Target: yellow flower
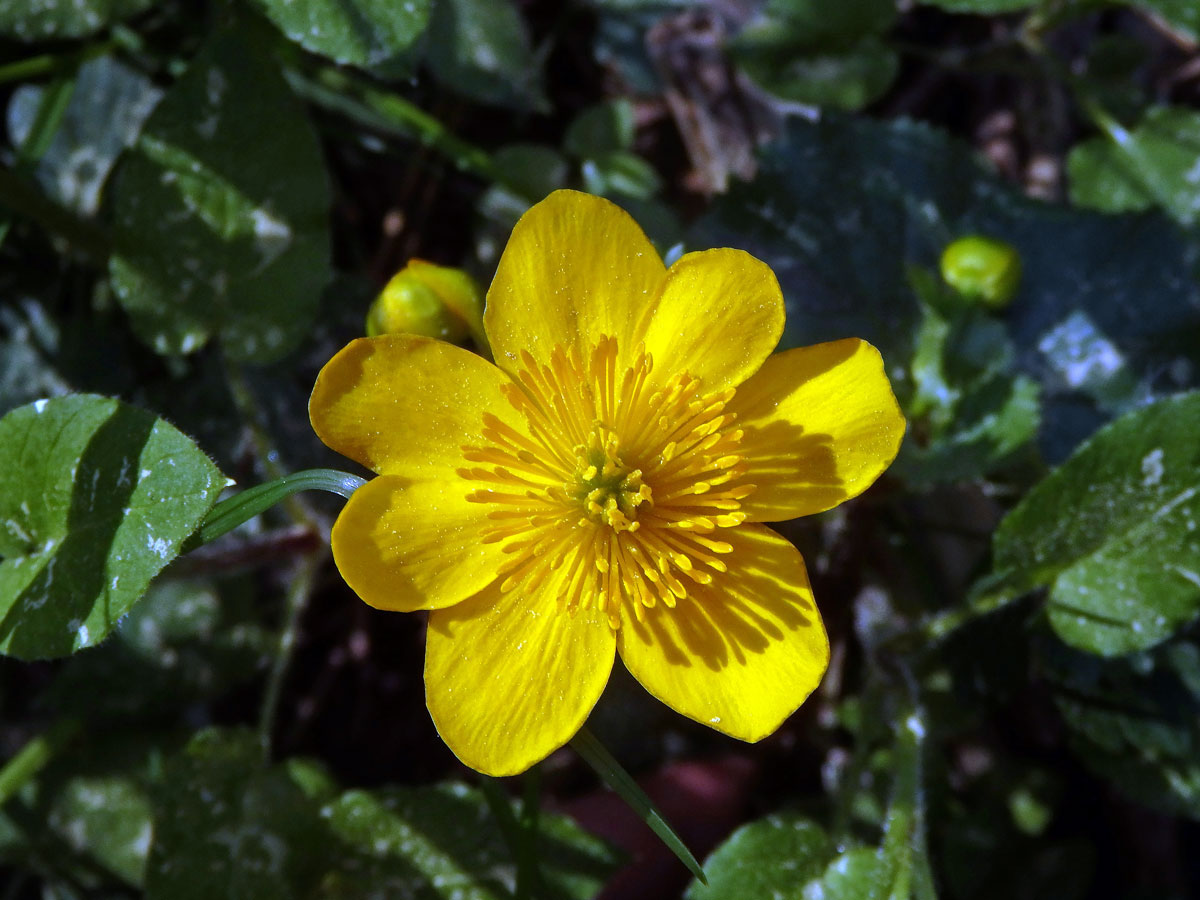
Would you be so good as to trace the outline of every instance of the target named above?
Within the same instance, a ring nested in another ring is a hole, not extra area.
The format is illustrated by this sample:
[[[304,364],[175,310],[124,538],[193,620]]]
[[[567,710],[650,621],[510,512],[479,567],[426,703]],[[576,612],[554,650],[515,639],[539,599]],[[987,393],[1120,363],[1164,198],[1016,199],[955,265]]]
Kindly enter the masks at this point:
[[[763,524],[826,510],[866,489],[895,457],[905,426],[876,349],[853,338],[770,355],[782,332],[785,306],[769,267],[740,250],[718,249],[686,254],[668,270],[633,219],[606,199],[560,190],[529,210],[515,227],[487,296],[484,325],[498,365],[449,344],[406,334],[355,340],[326,364],[309,404],[313,426],[326,444],[380,474],[353,494],[332,529],[335,563],[350,586],[371,606],[399,611],[430,610],[424,675],[427,704],[440,735],[465,764],[493,776],[519,773],[569,740],[581,728],[608,680],[616,652],[644,688],[676,711],[736,738],[754,742],[775,730],[816,687],[828,664],[828,642],[799,552]]]

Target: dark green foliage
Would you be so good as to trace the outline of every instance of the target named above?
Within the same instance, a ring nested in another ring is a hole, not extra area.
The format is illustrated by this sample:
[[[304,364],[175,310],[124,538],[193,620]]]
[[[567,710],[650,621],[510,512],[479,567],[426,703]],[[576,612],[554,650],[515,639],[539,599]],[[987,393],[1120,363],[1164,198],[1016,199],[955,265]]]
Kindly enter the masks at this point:
[[[0,764],[0,880],[5,900],[585,900],[600,893],[708,900],[1185,900],[1200,893],[1194,844],[1200,806],[1200,134],[1194,72],[1200,5],[1190,0],[770,0],[760,3],[671,0],[200,0],[0,0]],[[777,273],[788,313],[781,349],[858,336],[878,347],[909,425],[899,457],[876,486],[843,507],[778,529],[804,552],[835,660],[822,686],[778,733],[751,747],[723,738],[655,703],[619,668],[590,725],[614,751],[583,735],[521,784],[479,783],[444,748],[423,705],[423,619],[364,607],[329,564],[328,533],[345,497],[362,481],[316,439],[305,408],[318,369],[356,336],[379,288],[412,257],[462,267],[486,286],[512,226],[534,201],[563,186],[606,196],[633,214],[669,264],[687,251],[730,245],[753,253]],[[657,860],[634,830],[648,820],[680,855],[706,856],[704,885],[668,855]],[[580,757],[593,760],[636,811],[626,828]],[[630,845],[626,856],[587,828]]]
[[[0,605],[0,651],[25,659],[63,656],[102,641],[117,622],[143,595],[152,579],[170,561],[216,501],[224,480],[219,471],[188,438],[154,415],[107,398],[81,395],[39,401],[8,413],[0,422]]]
[[[308,333],[328,273],[328,195],[325,172],[312,129],[282,78],[247,35],[227,31],[213,36],[152,114],[115,184],[115,253],[110,262],[113,287],[140,337],[162,353],[190,353],[218,334],[227,352],[239,359],[271,360],[288,351]]]

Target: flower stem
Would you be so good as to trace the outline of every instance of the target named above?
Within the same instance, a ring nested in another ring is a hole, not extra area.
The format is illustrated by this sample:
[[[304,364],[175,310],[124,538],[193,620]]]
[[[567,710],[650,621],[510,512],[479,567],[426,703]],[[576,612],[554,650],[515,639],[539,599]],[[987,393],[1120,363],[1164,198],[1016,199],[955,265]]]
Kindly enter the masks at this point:
[[[5,803],[28,782],[73,739],[80,730],[80,724],[74,720],[63,720],[58,722],[47,731],[33,738],[20,749],[0,770],[0,807]]]
[[[520,835],[521,841],[517,856],[517,899],[541,895],[541,875],[538,863],[537,847],[540,807],[541,779],[540,769],[536,765],[524,774],[523,794],[520,818]]]
[[[590,731],[584,726],[570,742],[573,748],[630,807],[680,860],[703,885],[708,883],[701,866],[654,805],[629,774]]]
[[[522,196],[527,193],[508,178],[505,172],[496,166],[490,154],[482,148],[460,138],[434,117],[401,95],[377,86],[361,76],[334,67],[324,66],[308,72],[291,70],[287,73],[293,89],[310,101],[357,120],[371,127],[395,133],[432,148],[448,158],[455,167]]]
[[[218,505],[211,513],[216,513],[228,503],[210,534],[222,527],[225,531],[270,506],[281,501],[293,522],[316,533],[323,530],[315,512],[295,494],[299,491],[313,488],[335,492],[346,498],[364,482],[359,477],[332,470],[308,470],[290,475],[284,474],[258,404],[241,367],[226,358],[226,378],[236,407],[250,433],[256,452],[265,471],[276,478],[273,482],[244,492]],[[272,731],[286,674],[290,666],[304,610],[312,592],[316,576],[327,552],[323,544],[323,550],[310,554],[299,562],[287,592],[283,624],[260,710],[259,735],[265,757],[270,755]],[[207,518],[201,527],[201,535],[209,522]]]
[[[519,817],[514,814],[511,801],[496,779],[484,778],[480,783],[482,793],[517,866],[514,900],[528,900],[541,894],[541,883],[536,850],[537,809],[538,799],[536,789],[532,798],[532,820],[530,816],[530,786],[532,777],[535,786],[540,781],[535,768],[526,773],[525,794]]]
[[[270,482],[249,488],[223,500],[210,511],[196,533],[185,548],[185,552],[211,542],[294,494],[302,491],[319,490],[337,494],[347,499],[366,481],[358,476],[332,469],[310,469],[284,476]]]
[[[73,72],[83,63],[108,53],[119,45],[119,41],[111,38],[84,47],[72,53],[59,54],[47,53],[0,65],[0,84],[27,80],[53,74]]]
[[[298,636],[301,619],[314,585],[316,574],[322,561],[322,554],[312,554],[298,562],[286,595],[284,626],[281,630],[276,652],[268,678],[260,713],[259,726],[259,737],[265,757],[270,755],[272,731],[284,683]]]

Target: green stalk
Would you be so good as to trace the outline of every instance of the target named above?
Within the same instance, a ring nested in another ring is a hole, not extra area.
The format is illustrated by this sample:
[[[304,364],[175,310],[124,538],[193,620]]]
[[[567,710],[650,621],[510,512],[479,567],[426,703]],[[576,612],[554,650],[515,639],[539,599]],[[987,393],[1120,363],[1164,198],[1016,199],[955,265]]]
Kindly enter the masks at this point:
[[[431,148],[448,158],[455,167],[522,196],[524,191],[509,180],[487,151],[457,136],[433,116],[399,94],[379,87],[363,77],[332,67],[322,67],[310,72],[288,71],[289,82],[300,95],[313,102],[354,119],[370,127],[392,132]]]
[[[524,773],[523,793],[520,820],[520,844],[517,856],[517,893],[518,899],[525,896],[533,897],[542,894],[541,876],[538,858],[537,842],[540,810],[541,778],[540,770],[536,765]]]
[[[60,127],[70,100],[74,92],[76,81],[72,78],[60,78],[49,84],[44,90],[33,123],[25,140],[17,150],[17,171],[23,174],[41,159],[48,149]]]
[[[259,736],[264,756],[269,758],[272,732],[284,682],[299,632],[300,622],[315,582],[316,576],[324,555],[315,552],[298,563],[287,590],[284,626],[280,633],[278,645],[268,678],[259,719]]]
[[[0,84],[33,79],[53,74],[74,72],[80,65],[90,60],[106,54],[118,46],[118,42],[112,38],[80,49],[72,53],[60,54],[47,53],[0,65]]]
[[[920,710],[913,708],[901,719],[894,751],[893,769],[896,773],[892,799],[884,824],[884,838],[879,854],[890,875],[891,889],[889,897],[929,900],[936,897],[927,854],[924,792],[923,787],[923,746],[927,728]]]
[[[277,503],[281,503],[294,523],[319,534],[323,527],[317,515],[297,494],[306,490],[324,490],[347,498],[365,482],[361,477],[330,469],[315,469],[284,475],[260,407],[241,366],[226,357],[225,363],[226,378],[235,406],[249,430],[257,455],[266,472],[276,477],[273,481],[242,492],[218,504],[210,513],[193,539],[197,546],[222,534]],[[270,755],[272,729],[285,677],[290,666],[303,613],[312,592],[320,566],[328,552],[327,548],[309,556],[298,564],[287,593],[283,624],[260,710],[259,732],[264,754]]]
[[[523,798],[519,817],[514,813],[511,801],[497,779],[485,777],[480,783],[481,791],[517,866],[517,874],[513,900],[529,900],[543,895],[540,870],[538,863],[536,843],[540,802],[540,772],[536,766],[525,773]]]
[[[654,805],[629,774],[590,731],[584,726],[572,740],[571,745],[576,751],[652,830],[702,884],[708,883],[701,866]]]
[[[244,490],[218,503],[209,513],[194,536],[188,542],[185,552],[213,541],[296,493],[311,490],[319,490],[337,494],[347,499],[366,481],[358,476],[332,469],[310,469],[284,476],[274,481]]]
[[[0,807],[4,804],[27,783],[74,738],[80,729],[79,723],[73,720],[64,720],[57,723],[44,733],[32,739],[0,769]]]

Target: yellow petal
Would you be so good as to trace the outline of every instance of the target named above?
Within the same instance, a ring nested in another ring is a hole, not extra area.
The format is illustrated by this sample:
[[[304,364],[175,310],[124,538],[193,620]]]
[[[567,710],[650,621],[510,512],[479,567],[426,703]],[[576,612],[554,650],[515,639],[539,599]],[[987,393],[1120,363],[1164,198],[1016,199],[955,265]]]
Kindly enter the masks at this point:
[[[751,521],[779,521],[824,511],[862,492],[873,483],[897,455],[906,424],[885,373],[880,355],[872,345],[857,339],[847,339],[776,353],[740,388],[725,410],[735,412],[745,433],[739,452],[750,469],[744,479],[758,487],[741,505]]]
[[[321,440],[338,452],[382,474],[420,475],[447,480],[454,478],[455,469],[464,465],[461,446],[480,444],[484,412],[490,412],[524,432],[526,426],[500,391],[508,380],[502,371],[477,355],[443,342],[413,335],[395,334],[354,340],[333,357],[320,372],[309,405],[311,423]]]
[[[480,534],[487,524],[487,506],[465,501],[465,482],[413,481],[397,476],[379,476],[355,491],[338,517],[332,531],[331,542],[336,565],[349,586],[369,605],[382,609],[402,611],[448,607],[480,591],[492,581],[505,555],[497,543],[481,543]]]
[[[784,327],[784,304],[781,289],[769,266],[743,251],[725,248],[688,253],[670,267],[664,288],[645,334],[646,347],[655,362],[655,371],[668,376],[681,370],[702,379],[705,392],[738,385],[756,371],[778,343]]]
[[[644,622],[627,615],[618,633],[618,650],[627,668],[649,692],[676,711],[731,736],[754,742],[773,732],[815,689],[828,665],[829,644],[810,589],[803,560],[792,545],[765,527],[744,525],[722,531],[721,537],[735,548],[723,558],[730,569],[707,586],[688,584],[688,595],[672,609],[659,605],[645,611]]]
[[[495,584],[478,595],[449,609],[435,611],[430,615],[425,666],[426,701],[437,730],[449,747],[465,764],[485,774],[500,776],[520,773],[570,740],[583,724],[601,694],[611,672],[615,645],[613,632],[603,617],[592,609],[581,609],[573,615],[558,609],[557,591],[549,584],[527,596],[519,588],[504,594]]]
[[[577,347],[585,361],[602,334],[618,338],[619,364],[631,358],[662,285],[666,267],[636,222],[624,211],[606,199],[561,189],[529,209],[519,220],[502,255],[486,301],[484,324],[497,363],[511,372],[518,367],[522,349],[545,362],[554,346]]]

